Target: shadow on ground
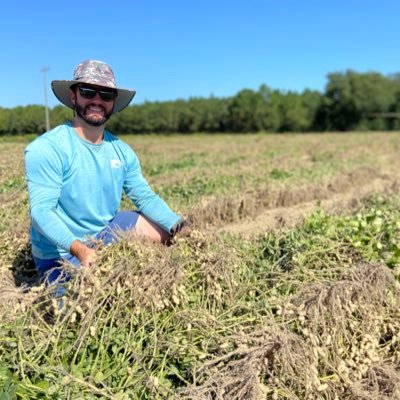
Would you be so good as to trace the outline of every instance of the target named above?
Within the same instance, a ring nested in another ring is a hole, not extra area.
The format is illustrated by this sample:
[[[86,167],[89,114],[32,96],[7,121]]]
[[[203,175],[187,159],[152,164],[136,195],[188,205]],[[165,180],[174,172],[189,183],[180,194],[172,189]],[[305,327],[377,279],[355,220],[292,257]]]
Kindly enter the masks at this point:
[[[23,247],[16,252],[15,257],[12,263],[11,269],[15,284],[18,287],[24,286],[31,287],[39,285],[39,277],[35,268],[31,253],[31,245],[28,241]]]

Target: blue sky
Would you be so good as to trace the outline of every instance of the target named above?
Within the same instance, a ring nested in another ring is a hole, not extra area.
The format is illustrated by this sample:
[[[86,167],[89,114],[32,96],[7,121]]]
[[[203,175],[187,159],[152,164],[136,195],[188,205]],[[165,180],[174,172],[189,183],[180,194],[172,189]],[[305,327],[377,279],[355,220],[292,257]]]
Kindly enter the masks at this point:
[[[75,66],[84,59],[96,59],[108,62],[115,72],[118,86],[138,90],[134,102],[174,100],[180,98],[217,96],[222,97],[232,96],[244,88],[257,89],[263,83],[274,89],[301,91],[307,88],[323,91],[328,73],[352,69],[360,72],[377,71],[385,75],[400,71],[400,2],[395,0],[242,0],[222,0],[182,1],[178,0],[66,1],[3,1],[0,16],[1,82],[0,107],[12,107],[31,104],[44,104],[42,65],[48,67],[47,78],[49,103],[51,107],[59,104],[50,89],[50,81],[56,79],[71,79]]]

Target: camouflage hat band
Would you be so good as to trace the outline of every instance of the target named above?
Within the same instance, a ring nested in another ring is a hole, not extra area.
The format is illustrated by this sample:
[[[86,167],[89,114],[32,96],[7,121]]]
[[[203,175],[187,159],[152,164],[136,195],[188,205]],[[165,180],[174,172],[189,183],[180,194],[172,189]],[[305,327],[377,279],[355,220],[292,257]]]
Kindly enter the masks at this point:
[[[55,95],[62,103],[71,108],[75,108],[70,98],[70,87],[78,83],[86,83],[104,87],[116,89],[117,95],[114,105],[114,111],[117,112],[122,110],[130,103],[136,92],[132,90],[117,88],[114,74],[111,68],[105,62],[94,60],[87,60],[80,63],[75,69],[73,76],[73,80],[69,81],[51,81],[52,89]]]

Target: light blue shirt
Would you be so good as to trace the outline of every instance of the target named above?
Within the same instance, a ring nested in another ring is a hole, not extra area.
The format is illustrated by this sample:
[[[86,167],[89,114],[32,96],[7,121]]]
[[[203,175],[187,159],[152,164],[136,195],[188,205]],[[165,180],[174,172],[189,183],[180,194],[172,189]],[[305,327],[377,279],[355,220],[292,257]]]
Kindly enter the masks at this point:
[[[127,194],[140,212],[168,232],[180,219],[159,196],[152,191],[142,174],[139,160],[131,147],[105,130],[102,144],[93,144],[82,139],[70,124],[66,123],[55,128],[39,137],[27,146],[25,153],[26,175],[30,204],[32,252],[35,257],[43,259],[62,257],[69,253],[72,242],[77,239],[83,241],[98,234],[114,217],[119,208],[123,191]]]

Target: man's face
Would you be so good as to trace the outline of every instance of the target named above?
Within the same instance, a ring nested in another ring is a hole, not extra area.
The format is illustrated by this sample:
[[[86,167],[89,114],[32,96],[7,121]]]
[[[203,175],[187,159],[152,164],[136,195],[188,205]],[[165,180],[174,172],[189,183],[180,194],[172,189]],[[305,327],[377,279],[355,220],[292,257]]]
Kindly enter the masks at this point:
[[[116,92],[111,89],[85,84],[81,84],[71,91],[71,99],[75,107],[75,111],[78,116],[89,125],[94,126],[99,126],[104,125],[111,116],[113,112],[115,98],[112,94]]]

